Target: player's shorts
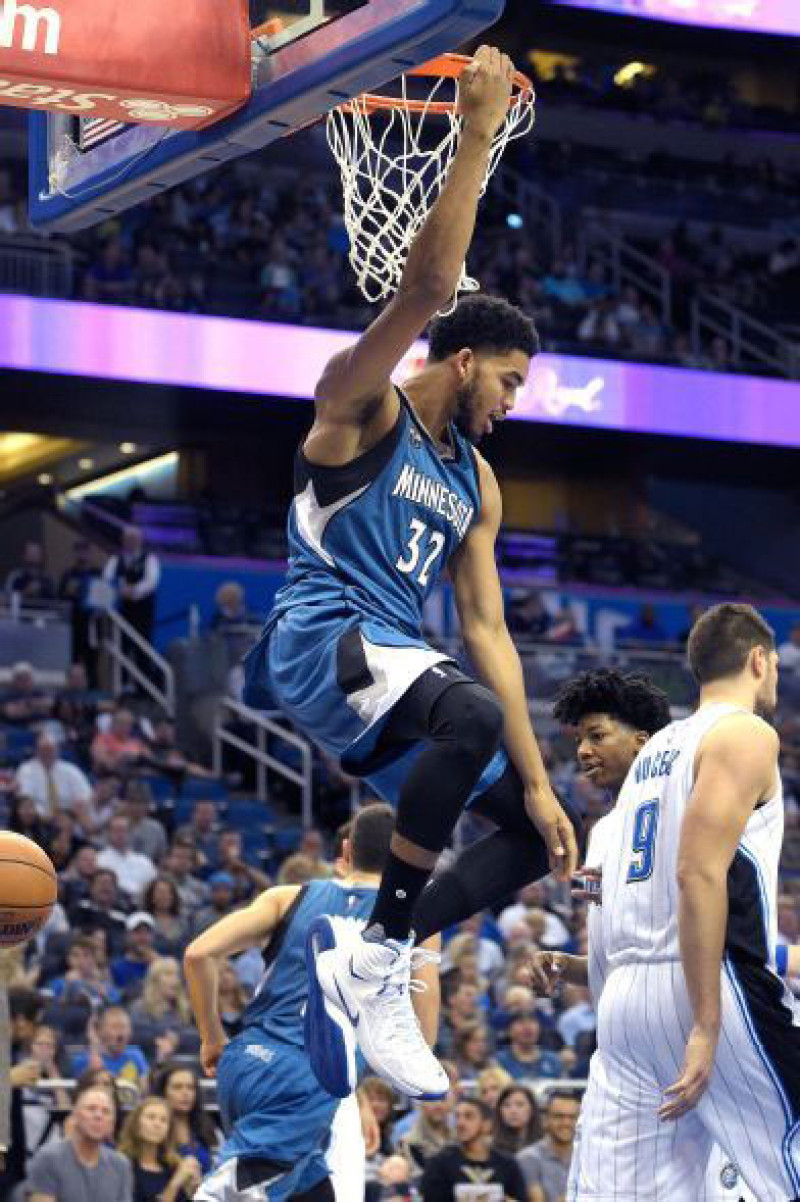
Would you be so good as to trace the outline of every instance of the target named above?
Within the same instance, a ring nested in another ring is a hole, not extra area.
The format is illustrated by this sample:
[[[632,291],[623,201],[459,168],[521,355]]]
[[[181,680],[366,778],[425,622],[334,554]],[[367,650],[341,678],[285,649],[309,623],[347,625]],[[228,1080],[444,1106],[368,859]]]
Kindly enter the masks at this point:
[[[666,1090],[681,1074],[692,1017],[683,972],[679,961],[617,966],[609,974],[598,1006],[598,1050],[593,1057],[578,1130],[566,1197],[568,1202],[696,1202],[702,1198],[712,1144],[718,1144],[760,1202],[784,1202],[800,1198],[800,1029],[791,996],[779,978],[760,965],[734,964],[726,959],[723,966],[721,1032],[711,1083],[695,1109],[677,1121],[663,1122],[657,1117]]]
[[[204,1180],[196,1196],[197,1202],[227,1202],[261,1186],[270,1202],[287,1202],[295,1195],[304,1193],[329,1176],[326,1154],[331,1127],[340,1100],[322,1089],[314,1076],[305,1053],[250,1031],[243,1032],[227,1045],[219,1063],[217,1078],[218,1098],[226,1139],[221,1150],[221,1164]],[[261,1193],[253,1192],[252,1197],[262,1197]]]
[[[711,1151],[704,1179],[703,1187],[697,1202],[759,1202],[755,1195],[746,1184],[737,1165],[730,1156],[715,1144]]]
[[[334,1117],[326,1158],[329,1173],[337,1202],[361,1202],[365,1194],[366,1153],[358,1104],[355,1094],[341,1101]]]
[[[455,682],[468,680],[451,658],[420,640],[377,621],[354,615],[352,610],[299,604],[282,615],[265,633],[245,659],[244,702],[257,710],[277,707],[312,741],[340,761],[344,771],[365,778],[376,794],[394,804],[401,786],[423,744],[405,744],[388,748],[380,737],[395,705],[421,676],[428,673],[426,704],[430,705]],[[501,750],[488,765],[472,795],[477,796],[499,779],[509,762]]]

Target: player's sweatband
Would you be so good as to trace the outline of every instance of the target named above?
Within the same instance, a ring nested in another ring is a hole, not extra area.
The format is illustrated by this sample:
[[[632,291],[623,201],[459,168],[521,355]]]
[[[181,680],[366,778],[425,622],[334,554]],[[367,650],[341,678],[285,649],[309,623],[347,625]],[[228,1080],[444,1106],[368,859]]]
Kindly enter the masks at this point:
[[[775,951],[775,956],[776,970],[779,976],[785,977],[788,972],[789,946],[784,944],[777,944]]]

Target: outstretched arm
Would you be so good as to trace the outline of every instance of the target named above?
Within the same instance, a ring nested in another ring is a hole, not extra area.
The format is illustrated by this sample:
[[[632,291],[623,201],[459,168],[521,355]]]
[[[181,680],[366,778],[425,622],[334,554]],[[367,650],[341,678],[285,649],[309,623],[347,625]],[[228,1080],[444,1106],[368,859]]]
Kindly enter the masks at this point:
[[[746,824],[756,805],[774,793],[777,769],[778,737],[773,729],[752,714],[735,714],[721,721],[705,738],[695,759],[695,781],[683,822],[678,856],[679,930],[681,955],[693,1016],[693,1026],[688,1039],[684,1072],[666,1092],[668,1099],[661,1111],[661,1118],[676,1119],[694,1107],[706,1088],[711,1075],[720,1027],[720,976],[728,911],[727,874]]]
[[[190,944],[184,956],[184,967],[190,1001],[202,1043],[201,1058],[205,1072],[212,1077],[227,1039],[218,1011],[219,963],[230,956],[263,944],[273,932],[293,902],[299,890],[298,886],[283,886],[268,890],[243,910],[228,915],[203,933]]]
[[[455,597],[463,638],[478,677],[495,693],[502,706],[505,719],[504,736],[506,749],[523,782],[528,813],[546,841],[549,851],[551,868],[567,879],[577,867],[577,846],[573,827],[551,790],[536,738],[531,724],[520,659],[506,625],[502,592],[495,559],[495,544],[502,516],[500,492],[494,474],[484,460],[478,456],[483,504],[479,517],[450,563],[455,589]]]
[[[464,123],[456,154],[440,193],[410,249],[402,279],[395,296],[354,346],[332,358],[316,388],[316,421],[306,443],[306,451],[315,463],[343,463],[358,452],[362,429],[369,427],[373,441],[387,431],[396,418],[398,401],[390,381],[391,374],[434,315],[454,293],[473,234],[480,190],[487,170],[492,140],[507,113],[513,78],[513,63],[499,51],[482,45],[461,79],[460,104]]]

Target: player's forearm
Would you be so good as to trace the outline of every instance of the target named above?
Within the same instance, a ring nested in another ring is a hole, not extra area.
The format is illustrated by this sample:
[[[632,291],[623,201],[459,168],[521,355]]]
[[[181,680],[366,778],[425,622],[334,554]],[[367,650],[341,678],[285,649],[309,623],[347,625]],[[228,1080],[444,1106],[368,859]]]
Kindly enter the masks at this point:
[[[507,752],[526,788],[536,792],[547,785],[547,774],[530,719],[522,669],[517,651],[507,630],[503,627],[500,631],[480,628],[464,633],[464,640],[479,679],[494,692],[501,704],[504,714],[504,741]]]
[[[401,284],[404,289],[427,288],[442,295],[444,301],[455,289],[473,236],[480,190],[487,170],[492,138],[482,131],[466,125],[460,137],[459,146],[440,194],[410,249]]]
[[[720,972],[728,910],[725,878],[718,873],[698,868],[679,868],[679,934],[681,958],[695,1025],[709,1032],[718,1032],[720,1019]]]
[[[203,1041],[212,1043],[219,1042],[226,1037],[218,1012],[218,993],[219,975],[217,961],[211,956],[194,953],[189,948],[184,958],[184,968],[190,1002],[198,1030]]]

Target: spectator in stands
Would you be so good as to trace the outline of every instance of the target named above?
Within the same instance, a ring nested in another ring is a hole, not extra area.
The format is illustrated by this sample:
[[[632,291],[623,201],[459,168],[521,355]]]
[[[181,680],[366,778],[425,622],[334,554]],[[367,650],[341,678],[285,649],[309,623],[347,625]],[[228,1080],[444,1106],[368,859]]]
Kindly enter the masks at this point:
[[[666,352],[666,331],[663,323],[657,315],[654,306],[648,302],[644,302],[641,307],[639,320],[629,328],[630,348],[634,355],[647,359],[659,359],[664,357]]]
[[[181,778],[188,776],[200,779],[214,779],[214,773],[201,765],[190,761],[178,745],[175,723],[171,718],[161,716],[155,723],[152,738],[148,743],[146,759],[148,767],[156,772]]]
[[[143,532],[136,526],[127,526],[123,532],[121,552],[111,556],[104,568],[103,577],[116,589],[118,609],[122,617],[126,619],[147,643],[152,643],[155,615],[157,590],[160,582],[161,567],[157,555],[145,550]],[[123,646],[143,671],[148,671],[149,664],[135,645],[124,640]]]
[[[96,839],[103,836],[113,816],[123,810],[122,789],[122,777],[116,772],[104,772],[96,776],[88,803],[77,805],[75,809],[75,816],[83,833],[88,837]]]
[[[98,866],[112,870],[116,875],[119,886],[131,899],[138,900],[142,892],[157,874],[156,867],[148,857],[132,849],[130,843],[130,822],[126,815],[115,815],[108,824],[108,845],[98,854]]]
[[[446,1052],[453,1047],[454,1039],[461,1030],[471,1027],[483,1018],[483,1009],[480,1003],[480,993],[476,985],[469,982],[456,981],[448,999],[440,1029],[440,1034],[437,1046]]]
[[[68,916],[72,925],[82,930],[99,928],[107,932],[113,950],[120,949],[124,940],[127,914],[127,903],[119,895],[116,875],[113,870],[98,867],[91,879],[88,897],[77,900],[69,909]]]
[[[482,1185],[496,1184],[501,1186],[505,1201],[528,1202],[523,1176],[515,1160],[491,1147],[491,1111],[480,1099],[462,1099],[456,1107],[456,1142],[435,1155],[427,1162],[423,1176],[421,1190],[423,1202],[456,1202],[459,1195],[456,1191],[459,1184],[469,1185],[478,1181]]]
[[[144,980],[141,998],[133,1004],[130,1013],[136,1028],[138,1041],[148,1048],[154,1048],[157,1063],[164,1063],[172,1057],[178,1049],[181,1035],[189,1030],[192,1024],[191,1011],[182,980],[178,961],[170,957],[158,957],[150,962]]]
[[[97,850],[89,844],[84,844],[76,852],[67,868],[61,875],[61,891],[65,909],[68,911],[79,902],[88,898],[92,878],[97,870]]]
[[[218,1142],[216,1129],[203,1104],[198,1076],[193,1069],[172,1062],[162,1067],[154,1078],[153,1093],[167,1100],[175,1117],[178,1151],[183,1156],[194,1156],[200,1164],[204,1175],[210,1170],[213,1152]]]
[[[133,299],[134,293],[132,271],[124,245],[120,237],[109,237],[102,250],[99,258],[91,263],[84,278],[83,287],[83,300],[116,304],[127,304]]]
[[[40,846],[45,847],[49,844],[55,829],[52,822],[46,821],[41,817],[35,800],[25,792],[15,792],[11,797],[10,820],[10,829],[33,840]]]
[[[168,844],[166,833],[161,822],[150,816],[152,805],[152,794],[148,784],[144,781],[134,779],[128,783],[126,791],[125,808],[129,823],[129,839],[131,850],[144,856],[154,864],[158,864],[167,852]]]
[[[227,872],[220,871],[213,874],[207,881],[210,891],[210,899],[209,904],[205,906],[196,914],[193,924],[193,936],[199,934],[236,908],[235,903],[236,883],[232,875]]]
[[[531,1146],[520,1153],[518,1159],[529,1193],[529,1202],[561,1202],[566,1195],[568,1176],[580,1106],[579,1098],[569,1091],[555,1089],[549,1095],[544,1117],[544,1136]]]
[[[40,817],[53,821],[62,810],[71,811],[75,806],[88,801],[91,796],[91,787],[86,776],[78,766],[59,757],[59,743],[48,734],[42,733],[37,738],[35,755],[21,764],[17,771],[17,785],[21,792],[33,799]]]
[[[281,865],[277,877],[277,884],[284,886],[305,884],[314,879],[314,866],[312,860],[300,853],[294,853],[286,858]]]
[[[544,604],[540,593],[535,590],[527,590],[520,596],[513,593],[509,603],[507,615],[508,628],[513,634],[536,640],[545,637],[552,623],[550,616]]]
[[[410,1128],[399,1144],[400,1149],[417,1171],[421,1171],[431,1157],[443,1149],[452,1139],[452,1119],[456,1096],[457,1072],[455,1066],[444,1062],[443,1066],[447,1072],[451,1082],[451,1089],[445,1097],[430,1101],[423,1101],[416,1104],[416,1116]]]
[[[492,1062],[492,1048],[489,1030],[481,1020],[462,1027],[454,1036],[452,1048],[452,1056],[456,1063],[459,1077],[473,1079]]]
[[[615,313],[616,305],[614,299],[610,297],[601,297],[593,302],[577,328],[577,337],[582,342],[596,344],[603,348],[617,347],[622,340],[622,334]]]
[[[50,1025],[38,1025],[35,1031],[31,1045],[31,1057],[38,1063],[40,1071],[39,1081],[49,1081],[64,1080],[68,1073],[68,1065],[61,1045],[58,1031]],[[43,1131],[39,1141],[39,1147],[43,1144],[55,1125],[54,1109],[64,1111],[69,1110],[69,1096],[65,1088],[59,1087],[48,1094],[48,1104],[46,1108],[45,1123],[49,1130]]]
[[[113,961],[111,968],[114,981],[118,988],[129,994],[139,993],[150,965],[159,957],[155,947],[154,919],[145,911],[137,911],[129,916],[126,921],[126,943],[124,955]]]
[[[209,620],[209,629],[223,635],[230,631],[240,635],[242,626],[259,626],[259,617],[248,611],[245,590],[238,582],[228,581],[219,586],[215,594],[214,603],[215,607]]]
[[[368,1075],[362,1080],[359,1092],[365,1095],[370,1105],[379,1130],[379,1145],[375,1155],[376,1163],[372,1168],[376,1168],[382,1159],[391,1155],[394,1150],[394,1139],[393,1134],[395,1095],[391,1086],[379,1077]]]
[[[49,717],[52,713],[54,705],[53,697],[37,685],[33,669],[29,663],[19,662],[13,666],[9,685],[0,698],[0,722],[15,726],[27,726],[36,724]]]
[[[513,984],[506,989],[502,1005],[493,1007],[490,1016],[491,1025],[494,1030],[502,1033],[506,1032],[514,1018],[518,1015],[536,1014],[537,1000],[532,990],[525,986]]]
[[[99,709],[105,704],[103,698],[94,691],[96,685],[90,690],[88,673],[84,662],[73,662],[68,669],[64,687],[56,695],[54,716],[64,729],[64,741],[77,749],[81,749],[90,743],[94,733],[96,720]]]
[[[106,1005],[119,1003],[121,992],[98,963],[97,948],[92,938],[86,934],[79,934],[73,937],[67,957],[67,972],[62,976],[50,981],[47,987],[55,998],[65,1005],[75,1005],[87,1001],[90,1009],[98,1009]]]
[[[591,1003],[588,989],[575,985],[564,983],[561,992],[562,1011],[557,1022],[557,1028],[565,1044],[570,1047],[574,1046],[579,1035],[586,1032],[594,1032],[596,1028],[596,1015]]]
[[[796,623],[791,627],[789,638],[779,645],[778,652],[782,671],[800,674],[800,623]]]
[[[143,895],[143,908],[153,918],[155,946],[160,955],[181,955],[190,937],[189,924],[185,918],[180,895],[175,882],[167,876],[162,875],[155,878],[147,887]]]
[[[177,1149],[174,1118],[168,1104],[161,1098],[150,1097],[141,1102],[124,1121],[119,1143],[120,1152],[131,1162],[133,1177],[133,1202],[152,1202],[155,1198],[165,1202],[185,1202],[194,1197],[202,1177],[202,1171],[195,1157],[181,1157]]]
[[[508,1047],[500,1051],[497,1056],[498,1063],[509,1072],[514,1079],[546,1077],[556,1078],[561,1076],[561,1063],[557,1052],[545,1050],[540,1046],[541,1023],[532,1015],[521,1014],[514,1017],[509,1025],[510,1042]]]
[[[92,584],[101,578],[101,573],[93,559],[92,545],[85,539],[78,539],[73,546],[73,562],[62,575],[58,588],[58,598],[71,604],[72,653],[76,661],[83,665],[87,675],[87,683],[93,690],[98,686],[98,645],[92,628],[95,611],[91,601]]]
[[[219,970],[218,1007],[223,1027],[229,1038],[233,1038],[242,1028],[242,1016],[248,1002],[247,994],[231,963],[227,961],[221,965]]]
[[[126,1080],[118,1079],[106,1067],[102,1066],[96,1069],[86,1069],[76,1080],[76,1093],[80,1093],[89,1088],[100,1088],[106,1090],[114,1103],[115,1117],[113,1136],[116,1142],[122,1125],[124,1110],[137,1102],[139,1095],[138,1087]],[[68,1137],[72,1133],[73,1123],[71,1116],[67,1116],[63,1124],[63,1136]]]
[[[190,915],[197,912],[206,904],[209,893],[208,886],[195,875],[200,867],[199,854],[191,841],[176,836],[173,840],[170,850],[162,866],[163,870],[172,878],[179,894],[184,913]]]
[[[99,1018],[93,1017],[88,1024],[88,1050],[75,1057],[73,1064],[73,1071],[76,1076],[88,1069],[106,1068],[118,1078],[131,1083],[141,1090],[145,1085],[149,1069],[147,1062],[140,1048],[131,1044],[131,1022],[127,1011],[119,1006],[111,1006],[102,1011]]]
[[[209,800],[200,800],[194,803],[191,822],[178,828],[175,837],[191,841],[199,852],[204,866],[216,867],[218,860],[219,827],[217,802]]]
[[[312,860],[314,879],[328,877],[333,874],[333,866],[325,857],[324,853],[325,849],[324,840],[321,831],[314,827],[310,827],[303,832],[297,851]]]
[[[10,572],[6,580],[5,591],[9,598],[16,597],[22,605],[35,604],[52,600],[55,596],[55,589],[53,581],[46,571],[44,564],[44,552],[41,543],[30,540],[25,545],[22,564]]]
[[[271,882],[269,876],[261,870],[246,862],[244,858],[242,833],[237,830],[225,830],[220,833],[219,841],[218,864],[221,871],[228,873],[234,878],[236,901],[248,901],[255,892],[260,892],[270,887]]]
[[[99,732],[92,741],[91,750],[92,763],[96,773],[124,774],[137,767],[147,756],[147,745],[135,732],[136,721],[133,712],[120,705],[112,716],[109,728]]]
[[[618,641],[627,645],[651,646],[655,644],[664,644],[671,641],[666,630],[659,621],[653,605],[648,603],[640,606],[637,617],[625,626],[619,629],[617,636]]]
[[[115,1119],[115,1107],[110,1093],[104,1088],[92,1087],[76,1095],[71,1114],[71,1135],[67,1138],[56,1141],[40,1151],[30,1165],[27,1182],[31,1202],[74,1202],[82,1198],[101,1199],[105,1202],[132,1202],[132,1175],[130,1165],[124,1157],[107,1146],[113,1134]]]
[[[513,1084],[513,1079],[506,1069],[502,1068],[498,1065],[492,1065],[481,1072],[477,1079],[477,1096],[488,1105],[491,1111],[495,1111],[501,1094],[509,1085]]]
[[[504,1089],[498,1097],[494,1113],[492,1146],[499,1151],[514,1155],[540,1138],[542,1131],[538,1105],[531,1089],[522,1084],[512,1084]]]

